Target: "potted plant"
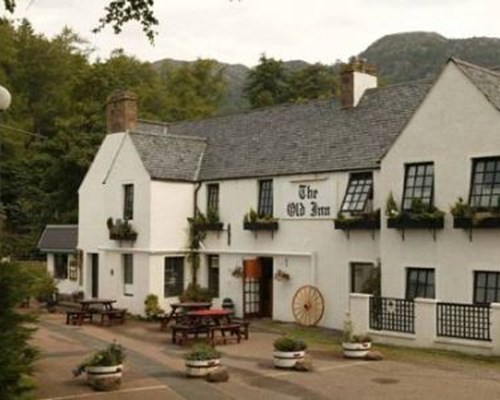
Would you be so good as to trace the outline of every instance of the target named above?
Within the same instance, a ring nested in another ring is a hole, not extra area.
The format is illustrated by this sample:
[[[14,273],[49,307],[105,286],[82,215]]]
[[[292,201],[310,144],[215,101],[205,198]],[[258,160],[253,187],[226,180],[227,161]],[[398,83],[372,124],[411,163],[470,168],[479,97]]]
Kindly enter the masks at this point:
[[[123,362],[125,358],[125,353],[123,347],[114,342],[104,349],[97,351],[82,362],[72,371],[75,377],[85,372],[87,376],[87,381],[94,390],[101,391],[106,391],[115,389],[119,387],[121,382],[123,367]]]
[[[205,344],[198,344],[193,347],[192,350],[185,355],[186,374],[191,377],[202,377],[215,370],[220,364],[220,353],[212,346]]]
[[[250,231],[264,230],[273,231],[278,229],[278,223],[277,219],[272,217],[272,215],[259,215],[254,209],[250,209],[248,213],[245,214],[243,222],[244,230],[252,230]]]
[[[278,281],[280,281],[285,282],[290,280],[290,274],[280,269],[278,269],[274,276],[274,278]]]
[[[287,336],[282,336],[274,341],[273,345],[274,349],[273,356],[274,366],[278,368],[293,368],[298,361],[303,361],[305,356],[305,352],[307,345],[304,341],[300,339]]]
[[[361,335],[354,335],[354,327],[352,322],[350,318],[348,313],[347,317],[344,323],[343,338],[342,346],[343,350],[344,357],[349,358],[364,358],[371,349],[371,338],[367,334]]]
[[[111,240],[126,241],[135,241],[138,235],[137,233],[128,220],[124,220],[118,219],[115,222],[111,217],[107,220],[106,224],[108,228],[109,233],[109,237]]]

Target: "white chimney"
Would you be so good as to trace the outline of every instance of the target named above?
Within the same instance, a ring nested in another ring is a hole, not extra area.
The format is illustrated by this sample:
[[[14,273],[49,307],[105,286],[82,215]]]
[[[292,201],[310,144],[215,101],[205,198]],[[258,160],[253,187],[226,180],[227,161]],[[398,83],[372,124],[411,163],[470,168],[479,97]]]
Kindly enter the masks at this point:
[[[368,89],[377,87],[377,79],[376,70],[374,66],[367,64],[365,60],[352,57],[348,64],[342,65],[340,75],[340,102],[342,108],[349,108],[356,107],[364,93]]]

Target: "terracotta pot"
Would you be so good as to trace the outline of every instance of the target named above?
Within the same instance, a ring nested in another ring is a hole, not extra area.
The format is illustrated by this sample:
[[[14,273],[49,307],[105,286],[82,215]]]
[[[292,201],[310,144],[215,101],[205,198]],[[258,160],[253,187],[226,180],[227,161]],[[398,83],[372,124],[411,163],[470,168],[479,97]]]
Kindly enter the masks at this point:
[[[208,360],[185,360],[186,371],[187,375],[191,377],[204,377],[204,376],[218,368],[220,364],[220,359],[212,359]]]
[[[371,348],[371,342],[353,343],[348,342],[344,342],[342,345],[344,356],[347,358],[364,358]]]
[[[273,351],[273,358],[274,366],[278,368],[294,368],[296,362],[304,360],[305,355],[305,351],[286,352],[278,351]]]

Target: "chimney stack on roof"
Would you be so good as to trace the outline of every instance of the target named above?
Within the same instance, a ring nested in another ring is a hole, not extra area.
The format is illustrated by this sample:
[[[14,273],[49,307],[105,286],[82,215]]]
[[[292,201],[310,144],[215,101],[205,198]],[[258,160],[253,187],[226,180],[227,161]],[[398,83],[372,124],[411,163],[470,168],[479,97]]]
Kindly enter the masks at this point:
[[[124,132],[132,130],[137,127],[137,117],[138,113],[137,100],[137,96],[132,92],[124,90],[116,90],[108,98],[106,104],[106,115],[107,133],[111,133]]]
[[[349,108],[356,107],[364,93],[368,89],[377,87],[377,75],[375,66],[368,64],[365,59],[361,59],[356,57],[351,57],[348,64],[344,64],[341,66],[340,77],[341,81],[340,88],[340,102],[342,108]]]

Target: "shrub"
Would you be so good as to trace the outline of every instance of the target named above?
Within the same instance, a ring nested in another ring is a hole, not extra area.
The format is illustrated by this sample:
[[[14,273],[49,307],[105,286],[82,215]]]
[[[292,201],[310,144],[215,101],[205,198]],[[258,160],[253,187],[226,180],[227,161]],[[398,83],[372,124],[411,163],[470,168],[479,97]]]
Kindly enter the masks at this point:
[[[159,305],[159,300],[157,295],[153,294],[148,294],[145,299],[144,303],[145,307],[145,313],[148,319],[154,318],[155,316],[164,312],[164,311]]]
[[[209,345],[205,344],[200,344],[194,346],[192,350],[186,354],[185,353],[184,359],[192,361],[202,361],[215,359],[220,358],[220,353],[213,347]]]
[[[125,358],[125,354],[124,350],[122,346],[114,342],[106,348],[98,351],[93,354],[87,358],[81,363],[77,367],[73,372],[74,375],[77,376],[84,372],[87,367],[96,366],[114,366],[122,364]]]
[[[0,340],[0,399],[17,399],[22,398],[30,392],[33,388],[31,377],[33,370],[33,364],[37,357],[38,351],[28,343],[35,330],[25,324],[35,322],[34,316],[27,314],[21,314],[16,311],[16,307],[24,300],[33,294],[33,276],[25,269],[16,264],[0,263],[0,325],[1,329]]]
[[[190,283],[183,293],[179,297],[180,302],[212,302],[212,294],[208,288],[203,288],[199,285],[195,283]]]
[[[287,352],[302,351],[307,348],[307,344],[301,339],[295,338],[288,336],[284,336],[275,340],[273,344],[275,350],[278,351]]]

